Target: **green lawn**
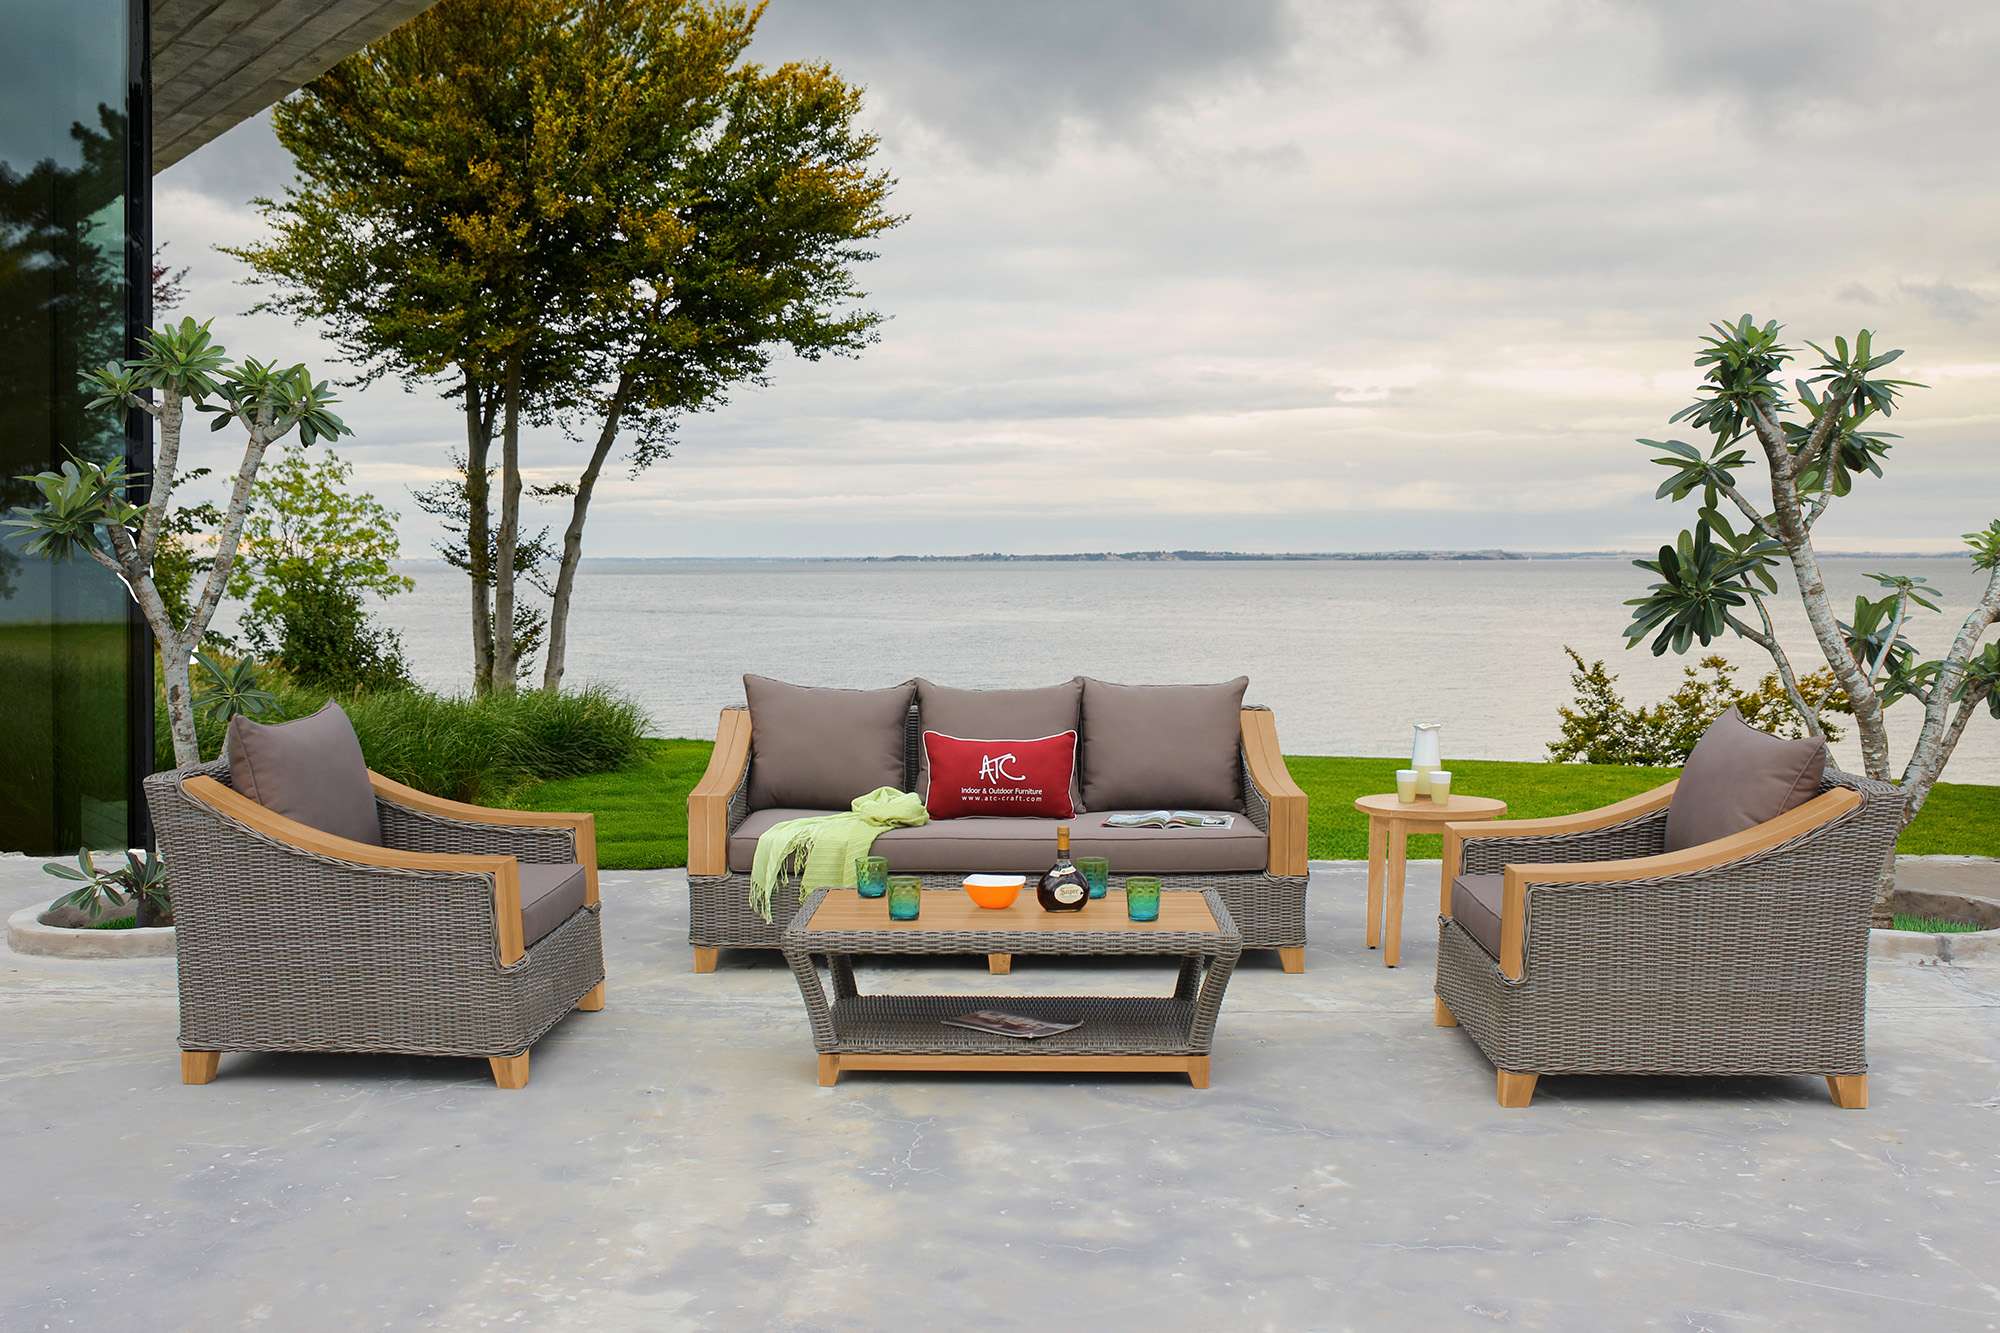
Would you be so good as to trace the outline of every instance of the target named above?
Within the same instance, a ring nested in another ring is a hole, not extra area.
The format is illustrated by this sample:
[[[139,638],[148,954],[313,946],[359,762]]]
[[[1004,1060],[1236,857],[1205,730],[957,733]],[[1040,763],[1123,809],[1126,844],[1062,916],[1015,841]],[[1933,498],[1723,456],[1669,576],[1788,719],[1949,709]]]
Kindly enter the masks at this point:
[[[686,795],[706,766],[711,743],[693,740],[647,740],[639,764],[616,772],[548,781],[528,789],[512,802],[521,809],[593,811],[597,815],[600,863],[607,868],[658,868],[686,864]],[[1603,805],[1659,785],[1673,776],[1672,769],[1454,760],[1450,763],[1455,791],[1507,800],[1511,817],[1527,818],[1567,813]],[[1365,820],[1352,809],[1355,797],[1392,789],[1397,759],[1295,756],[1288,758],[1289,771],[1310,796],[1310,853],[1314,858],[1357,859],[1365,858]],[[2000,856],[2000,787],[1941,783],[1899,845],[1907,853]],[[1439,855],[1437,838],[1412,838],[1409,853],[1414,858]]]

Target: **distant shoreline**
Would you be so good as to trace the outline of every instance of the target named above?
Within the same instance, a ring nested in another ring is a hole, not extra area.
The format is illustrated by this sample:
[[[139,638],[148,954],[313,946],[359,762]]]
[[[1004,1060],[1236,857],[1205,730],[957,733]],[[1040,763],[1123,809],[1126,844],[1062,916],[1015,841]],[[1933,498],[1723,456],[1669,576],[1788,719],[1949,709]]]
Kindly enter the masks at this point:
[[[1629,560],[1652,554],[1651,550],[1527,551],[1490,548],[1465,550],[1425,549],[1361,552],[1258,552],[1179,550],[1067,553],[1005,553],[850,555],[586,556],[585,565],[704,563],[978,564],[1043,563],[1273,563],[1296,562],[1495,562]],[[1821,551],[1821,558],[1888,560],[1936,560],[1962,557],[1962,552],[1863,551]],[[445,566],[443,561],[430,558],[405,558],[394,563],[405,566]]]

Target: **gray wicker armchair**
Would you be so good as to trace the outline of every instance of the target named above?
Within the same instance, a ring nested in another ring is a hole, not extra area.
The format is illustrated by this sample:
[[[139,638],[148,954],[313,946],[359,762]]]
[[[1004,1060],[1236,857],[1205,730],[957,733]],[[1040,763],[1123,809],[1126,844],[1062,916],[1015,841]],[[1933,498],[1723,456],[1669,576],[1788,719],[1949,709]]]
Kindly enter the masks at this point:
[[[176,914],[183,1080],[197,1085],[214,1079],[223,1051],[385,1052],[486,1058],[500,1088],[525,1087],[532,1045],[573,1009],[600,1010],[605,1003],[594,816],[490,809],[444,800],[370,773],[385,847],[335,837],[276,813],[228,786],[229,765],[218,762],[150,776],[144,783],[159,845],[172,874]]]
[[[1900,825],[1901,799],[1894,787],[1827,768],[1818,795],[1779,817],[1724,838],[1673,852],[1661,851],[1674,783],[1604,809],[1562,818],[1445,826],[1435,1018],[1440,1027],[1462,1026],[1494,1066],[1500,1106],[1527,1107],[1540,1074],[1824,1075],[1837,1106],[1866,1107],[1865,998],[1871,904]],[[1488,875],[1485,903],[1462,889],[1454,918],[1454,881]]]

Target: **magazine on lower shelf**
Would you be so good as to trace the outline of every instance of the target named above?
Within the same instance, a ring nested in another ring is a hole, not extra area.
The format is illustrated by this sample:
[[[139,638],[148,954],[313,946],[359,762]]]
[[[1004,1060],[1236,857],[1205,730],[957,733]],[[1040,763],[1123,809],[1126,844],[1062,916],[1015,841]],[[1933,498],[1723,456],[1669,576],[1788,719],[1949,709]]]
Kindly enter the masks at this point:
[[[1073,1030],[1082,1026],[1081,1022],[1052,1022],[997,1010],[977,1010],[940,1021],[945,1025],[959,1027],[993,1035],[1029,1040],[1037,1039]]]
[[[1175,811],[1162,809],[1148,812],[1132,812],[1112,814],[1105,817],[1104,826],[1114,828],[1193,828],[1210,827],[1229,828],[1233,826],[1233,816],[1226,814],[1209,814],[1193,811]]]

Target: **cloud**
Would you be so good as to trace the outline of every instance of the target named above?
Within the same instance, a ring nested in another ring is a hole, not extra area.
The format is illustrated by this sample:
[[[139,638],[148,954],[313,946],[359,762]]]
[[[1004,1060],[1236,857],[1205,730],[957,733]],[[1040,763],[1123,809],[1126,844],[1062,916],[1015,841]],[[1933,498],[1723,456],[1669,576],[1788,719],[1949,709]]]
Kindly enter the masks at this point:
[[[1957,323],[1969,323],[1982,317],[1995,302],[1992,298],[1968,287],[1945,282],[1927,283],[1907,283],[1900,284],[1899,293],[1915,300],[1942,318]]]
[[[1938,3],[1770,11],[1723,4],[1145,2],[940,5],[911,0],[773,1],[751,54],[759,60],[823,59],[862,83],[907,222],[859,277],[888,324],[862,357],[776,365],[770,383],[684,424],[674,459],[639,477],[608,475],[591,522],[592,554],[754,554],[1183,547],[1319,549],[1502,545],[1544,550],[1652,544],[1689,520],[1650,501],[1654,478],[1633,438],[1671,433],[1665,418],[1690,400],[1706,322],[1746,311],[1785,322],[1791,341],[1854,332],[1858,306],[1924,390],[1906,398],[1888,481],[1862,486],[1827,519],[1828,540],[1914,545],[1986,523],[1992,488],[1967,486],[2000,422],[2000,376],[1990,375],[1991,240],[2000,180],[1976,171],[2000,98],[1987,73],[2000,51],[2000,11]],[[331,352],[318,331],[247,311],[258,295],[209,243],[256,234],[247,198],[280,185],[288,167],[260,117],[160,177],[159,227],[177,263],[193,263],[188,312],[213,313],[232,348],[326,365]],[[431,535],[406,486],[444,466],[463,431],[436,387],[385,382],[347,403],[358,474],[403,512],[413,548]],[[576,446],[544,430],[524,450],[539,478],[575,469]],[[1868,97],[1851,95],[1853,51],[1867,51]],[[1909,255],[1951,280],[1905,279]]]

